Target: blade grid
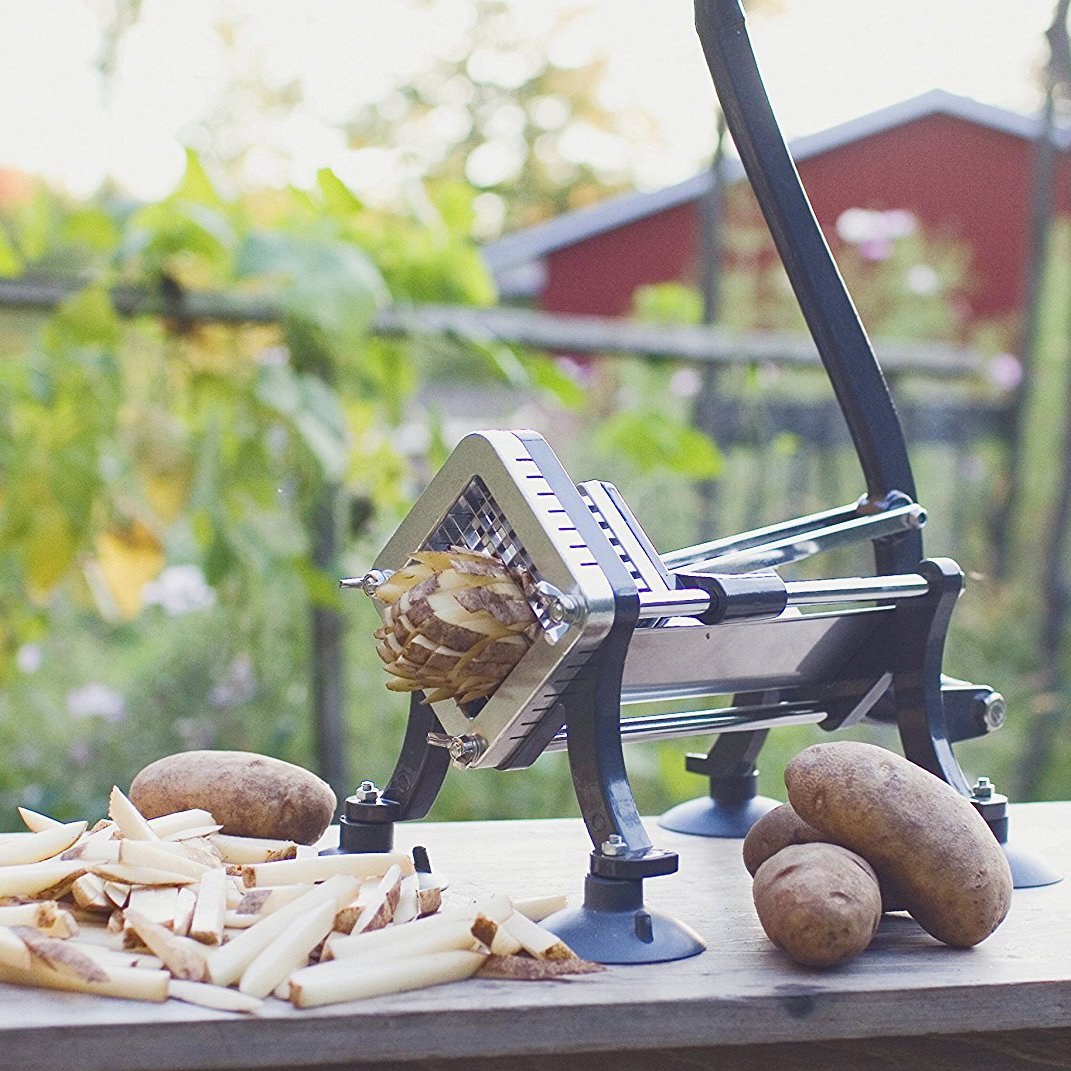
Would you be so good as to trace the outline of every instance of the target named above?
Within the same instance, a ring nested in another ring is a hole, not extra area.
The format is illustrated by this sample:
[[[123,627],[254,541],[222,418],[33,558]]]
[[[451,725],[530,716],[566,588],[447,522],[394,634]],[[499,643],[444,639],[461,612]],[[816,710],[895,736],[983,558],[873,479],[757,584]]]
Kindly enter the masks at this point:
[[[542,579],[539,571],[484,482],[478,475],[464,489],[438,528],[430,534],[422,549],[443,551],[455,546],[493,555],[517,576],[541,627],[550,629],[554,624],[547,616],[543,601],[534,596],[534,585]]]

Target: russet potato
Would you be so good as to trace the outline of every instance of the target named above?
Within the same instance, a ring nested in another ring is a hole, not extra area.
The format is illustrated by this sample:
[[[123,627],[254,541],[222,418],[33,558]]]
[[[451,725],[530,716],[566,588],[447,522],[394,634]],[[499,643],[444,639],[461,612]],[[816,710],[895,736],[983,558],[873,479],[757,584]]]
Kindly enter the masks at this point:
[[[136,776],[130,787],[130,799],[147,819],[191,808],[209,810],[225,834],[292,841],[302,844],[313,844],[330,824],[338,802],[329,785],[305,769],[275,758],[248,752],[199,750],[176,754],[154,761]]]
[[[822,843],[804,843],[785,847],[758,867],[753,887],[753,897],[761,925],[772,942],[796,962],[810,967],[829,967],[846,961],[864,950],[872,939],[881,917],[881,898],[876,874],[863,858],[837,845]]]
[[[903,904],[919,924],[938,940],[956,947],[971,947],[988,937],[1005,918],[1011,903],[1012,879],[1004,851],[970,801],[945,782],[904,758],[883,748],[855,741],[837,741],[815,745],[798,754],[784,770],[790,803],[801,818],[836,843],[841,844],[867,859],[878,873],[894,882]]]

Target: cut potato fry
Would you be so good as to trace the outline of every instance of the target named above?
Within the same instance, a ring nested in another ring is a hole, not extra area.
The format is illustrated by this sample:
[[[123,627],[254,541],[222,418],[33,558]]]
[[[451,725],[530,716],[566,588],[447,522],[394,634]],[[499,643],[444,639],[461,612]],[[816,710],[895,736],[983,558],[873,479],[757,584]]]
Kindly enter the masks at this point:
[[[218,985],[228,985],[236,981],[252,961],[306,912],[325,902],[331,902],[336,910],[356,897],[358,881],[351,876],[336,875],[311,889],[303,895],[239,934],[227,943],[212,951],[209,957],[210,980]]]
[[[342,854],[255,864],[244,867],[242,875],[246,887],[260,887],[319,882],[336,875],[347,875],[363,880],[382,877],[391,867],[397,865],[403,875],[415,872],[409,855],[398,853],[365,853],[361,854]]]
[[[570,960],[579,958],[561,939],[515,911],[502,924],[530,955],[538,959],[561,960]]]
[[[89,874],[84,874],[73,882],[71,889],[71,894],[75,902],[81,909],[89,911],[103,911],[110,912],[113,907],[113,903],[106,894],[104,881],[95,875]]]
[[[513,906],[515,911],[535,923],[539,923],[551,915],[567,907],[568,903],[567,897],[563,895],[549,895],[547,896],[513,900]]]
[[[209,866],[195,861],[180,851],[175,851],[180,845],[156,843],[126,839],[119,843],[118,863],[126,866],[151,868],[183,874],[196,882],[209,870]]]
[[[189,809],[153,818],[148,820],[148,824],[158,837],[165,840],[176,834],[183,833],[191,829],[204,828],[215,824],[215,820],[211,813],[203,809]]]
[[[439,915],[425,919],[417,920],[402,927],[388,927],[375,931],[352,935],[335,934],[328,938],[325,953],[332,959],[341,961],[352,958],[387,963],[396,958],[421,955],[432,952],[456,950],[471,950],[476,946],[472,930],[474,918],[459,916],[452,917]]]
[[[487,946],[493,957],[514,957],[523,950],[521,943],[505,926],[499,925],[496,930],[491,941]]]
[[[440,888],[436,886],[417,889],[417,899],[418,917],[422,918],[434,914],[441,909],[442,901],[442,894]]]
[[[26,943],[8,926],[0,925],[0,964],[18,969],[29,970],[31,966],[31,952]]]
[[[17,811],[29,831],[36,833],[65,824],[48,816],[20,806]]]
[[[22,925],[44,930],[52,926],[60,910],[57,902],[51,901],[30,902],[0,906],[0,926],[7,927]]]
[[[46,860],[38,863],[11,866],[0,868],[0,897],[39,897],[43,899],[54,899],[47,892],[58,888],[66,891],[77,878],[86,872],[86,866],[77,861]]]
[[[307,889],[301,885],[283,885],[279,886],[246,890],[234,910],[237,914],[246,914],[256,916],[267,916],[305,893]]]
[[[307,964],[310,952],[331,933],[337,905],[332,900],[322,903],[294,921],[286,933],[262,951],[243,973],[239,985],[240,991],[254,997],[266,997],[295,970]]]
[[[399,901],[402,877],[400,867],[396,863],[388,869],[363,907],[354,922],[351,932],[358,933],[378,929],[389,924],[392,920],[395,909]]]
[[[171,928],[177,936],[188,936],[193,916],[198,900],[197,894],[192,887],[186,886],[178,889],[176,898],[175,909]]]
[[[227,863],[242,864],[263,863],[297,858],[297,846],[295,842],[234,836],[215,833],[208,840],[217,850],[221,858]]]
[[[73,942],[46,937],[32,927],[14,927],[10,930],[26,945],[33,957],[40,960],[53,969],[64,969],[87,981],[96,982],[104,981],[107,977],[105,971],[93,960],[78,949]]]
[[[108,881],[103,881],[103,890],[105,895],[113,906],[120,909],[124,909],[129,901],[131,887],[127,884],[118,882]]]
[[[206,1008],[224,1011],[245,1012],[254,1012],[262,1006],[262,1000],[237,991],[233,989],[204,983],[172,979],[169,989],[171,996],[181,1001]]]
[[[138,968],[109,968],[103,980],[90,980],[61,965],[53,967],[34,957],[28,970],[0,964],[0,981],[13,984],[92,993],[100,995],[155,1002],[164,1002],[168,995],[169,974],[165,971],[149,970]]]
[[[415,873],[404,878],[401,882],[399,889],[399,898],[393,914],[392,922],[396,925],[401,925],[416,919],[420,913],[419,892],[419,876]]]
[[[0,844],[0,867],[37,863],[49,859],[62,853],[72,846],[85,831],[87,823],[83,821],[53,826],[18,840]]]
[[[189,934],[191,938],[204,944],[217,945],[221,943],[226,911],[226,875],[222,868],[205,872],[196,890],[196,904],[189,927]]]
[[[113,838],[109,830],[90,835],[76,843],[67,851],[62,854],[61,859],[66,860],[80,860],[88,864],[96,862],[118,863],[122,840]]]
[[[114,822],[124,837],[134,840],[155,841],[161,839],[133,804],[117,786],[112,787],[109,802],[109,816]]]
[[[127,911],[135,911],[154,922],[169,929],[173,926],[175,914],[177,909],[179,891],[178,887],[135,887],[131,889],[126,907]]]
[[[162,926],[135,910],[128,908],[125,914],[126,921],[149,950],[161,959],[174,978],[192,981],[205,981],[209,978],[207,960],[202,946],[188,938],[177,937]]]
[[[195,883],[198,879],[185,874],[173,871],[141,866],[132,866],[124,864],[94,863],[89,867],[89,871],[107,882],[116,882],[129,885],[146,885],[153,886],[186,885]]]
[[[214,823],[177,831],[166,835],[163,839],[168,842],[174,843],[183,842],[187,840],[203,840],[219,832],[222,828],[222,824]]]
[[[335,964],[317,965],[296,971],[290,978],[290,996],[295,1006],[304,1008],[367,998],[458,981],[473,976],[486,958],[482,954],[465,951],[445,951],[431,954],[421,958],[410,957],[395,963],[370,966],[353,963],[352,970],[341,969]]]

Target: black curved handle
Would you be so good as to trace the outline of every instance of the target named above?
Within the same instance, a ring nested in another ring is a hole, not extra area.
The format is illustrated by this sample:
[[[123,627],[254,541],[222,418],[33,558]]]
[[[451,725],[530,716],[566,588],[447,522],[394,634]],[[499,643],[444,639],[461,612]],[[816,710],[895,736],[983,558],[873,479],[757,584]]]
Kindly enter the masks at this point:
[[[847,423],[864,475],[870,499],[877,503],[896,490],[916,499],[914,481],[899,418],[871,345],[815,217],[772,110],[746,30],[744,16],[739,0],[695,0],[695,22],[706,60],[731,133]],[[908,572],[923,558],[921,534],[912,529],[893,539],[875,543],[877,566],[880,572]]]

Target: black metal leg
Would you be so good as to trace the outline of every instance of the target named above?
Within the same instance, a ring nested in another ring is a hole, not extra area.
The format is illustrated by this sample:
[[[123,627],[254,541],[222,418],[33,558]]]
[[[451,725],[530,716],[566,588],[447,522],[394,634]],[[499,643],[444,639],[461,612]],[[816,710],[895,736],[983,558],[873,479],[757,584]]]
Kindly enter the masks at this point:
[[[389,851],[393,844],[393,828],[396,821],[420,819],[426,816],[439,792],[450,764],[450,756],[446,750],[428,744],[428,734],[443,732],[434,711],[415,694],[411,697],[409,717],[401,751],[394,771],[385,789],[380,793],[368,782],[345,800],[340,818],[339,852],[372,852]]]
[[[757,759],[769,731],[763,730],[728,733],[719,736],[706,755],[690,753],[686,758],[686,770],[705,776],[709,779],[709,794],[673,807],[659,818],[659,824],[664,828],[693,835],[724,838],[743,838],[756,821],[778,805],[778,801],[757,794]],[[734,696],[733,704],[741,706],[774,701],[778,693],[754,693]]]
[[[917,570],[931,581],[931,594],[898,607],[896,624],[889,636],[900,735],[906,757],[942,779],[971,800],[1006,850],[1016,888],[1042,886],[1062,880],[1046,863],[1008,843],[1007,799],[994,793],[987,783],[970,786],[953,753],[943,704],[941,669],[944,644],[952,611],[964,584],[960,568],[947,558],[921,562]]]
[[[602,963],[638,963],[676,960],[700,953],[706,947],[700,938],[683,923],[644,907],[642,883],[645,878],[676,872],[678,865],[677,853],[653,848],[635,806],[624,763],[620,726],[620,681],[632,623],[615,627],[563,698],[567,710],[568,752],[576,795],[593,845],[582,905],[556,913],[542,923],[583,957]]]

